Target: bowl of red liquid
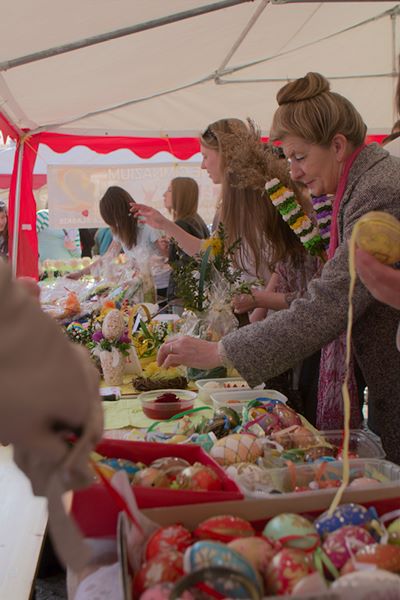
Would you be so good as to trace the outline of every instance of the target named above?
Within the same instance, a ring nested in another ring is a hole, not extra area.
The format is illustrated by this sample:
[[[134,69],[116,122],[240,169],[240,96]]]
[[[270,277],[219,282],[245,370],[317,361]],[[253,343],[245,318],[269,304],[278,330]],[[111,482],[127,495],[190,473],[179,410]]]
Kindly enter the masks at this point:
[[[139,396],[143,412],[148,418],[158,420],[165,420],[170,418],[181,412],[189,410],[193,408],[194,402],[197,394],[191,391],[178,389],[162,389],[141,393]]]

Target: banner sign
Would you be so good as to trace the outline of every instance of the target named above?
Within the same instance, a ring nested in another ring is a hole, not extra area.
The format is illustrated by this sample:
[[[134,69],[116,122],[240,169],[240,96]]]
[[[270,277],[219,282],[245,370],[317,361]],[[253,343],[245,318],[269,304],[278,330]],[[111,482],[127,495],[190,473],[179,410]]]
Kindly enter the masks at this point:
[[[161,163],[146,165],[141,164],[133,165],[98,166],[72,165],[48,165],[48,195],[49,223],[51,228],[92,228],[105,226],[99,212],[99,201],[108,187],[116,185],[126,189],[137,202],[153,206],[168,216],[168,211],[164,208],[163,195],[172,179],[177,176],[190,177],[196,180],[199,186],[199,213],[208,225],[212,222],[220,193],[220,186],[213,185],[206,171],[201,169],[199,163],[179,162],[175,163]]]

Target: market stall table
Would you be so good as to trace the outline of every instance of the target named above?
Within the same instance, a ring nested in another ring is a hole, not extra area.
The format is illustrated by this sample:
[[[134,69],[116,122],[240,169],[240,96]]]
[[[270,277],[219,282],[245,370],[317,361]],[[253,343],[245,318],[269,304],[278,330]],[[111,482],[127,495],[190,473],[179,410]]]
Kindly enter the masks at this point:
[[[34,581],[47,524],[47,503],[45,499],[34,497],[28,480],[17,467],[12,459],[12,448],[0,446],[0,487],[2,491],[0,499],[0,598],[6,600],[28,600],[31,596]]]

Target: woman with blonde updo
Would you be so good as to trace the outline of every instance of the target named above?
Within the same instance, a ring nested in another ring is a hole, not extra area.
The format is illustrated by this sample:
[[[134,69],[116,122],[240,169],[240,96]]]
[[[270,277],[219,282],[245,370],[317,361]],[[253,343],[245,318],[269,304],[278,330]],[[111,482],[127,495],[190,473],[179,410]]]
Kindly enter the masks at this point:
[[[365,145],[366,126],[361,116],[348,99],[330,90],[329,82],[319,73],[309,73],[305,77],[286,84],[277,94],[279,106],[273,118],[271,136],[273,140],[280,140],[291,170],[291,179],[305,184],[313,195],[334,194],[329,255],[320,277],[311,280],[305,297],[293,301],[288,309],[275,313],[264,320],[229,334],[217,343],[183,337],[161,347],[157,361],[164,366],[182,364],[199,368],[213,368],[222,364],[232,364],[251,385],[256,385],[282,372],[300,360],[337,339],[346,330],[349,286],[348,243],[354,225],[362,215],[372,210],[383,210],[400,218],[400,161],[376,144]],[[353,296],[354,322],[352,339],[354,351],[369,390],[368,425],[381,439],[388,458],[400,464],[400,447],[398,440],[400,421],[400,378],[400,353],[396,351],[395,338],[399,312],[376,301],[358,279]],[[326,370],[324,383],[329,386],[330,374]]]

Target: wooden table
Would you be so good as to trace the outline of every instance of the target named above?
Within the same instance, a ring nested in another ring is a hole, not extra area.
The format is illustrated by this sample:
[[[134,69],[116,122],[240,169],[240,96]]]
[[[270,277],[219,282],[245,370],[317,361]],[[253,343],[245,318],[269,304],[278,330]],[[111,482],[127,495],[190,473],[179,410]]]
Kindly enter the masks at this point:
[[[31,596],[32,589],[47,523],[47,503],[45,499],[34,497],[27,479],[16,466],[12,459],[12,448],[0,446],[0,590],[0,600],[28,600]]]

